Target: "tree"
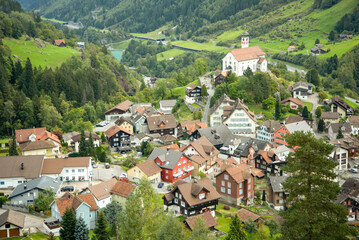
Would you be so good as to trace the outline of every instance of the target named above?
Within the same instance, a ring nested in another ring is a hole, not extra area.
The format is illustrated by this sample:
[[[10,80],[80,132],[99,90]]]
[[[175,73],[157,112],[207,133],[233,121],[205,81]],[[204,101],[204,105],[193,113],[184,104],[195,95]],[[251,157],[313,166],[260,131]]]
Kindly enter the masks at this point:
[[[305,118],[309,118],[310,114],[308,110],[307,106],[304,106],[303,110],[302,111],[302,117]]]
[[[15,156],[19,155],[19,154],[16,147],[16,139],[14,134],[13,136],[11,145],[9,149],[9,156]]]
[[[267,226],[263,224],[261,224],[258,229],[258,234],[257,234],[259,239],[264,240],[269,240],[270,236],[270,234],[269,230]]]
[[[337,137],[336,135],[336,139],[339,139],[344,138],[344,135],[343,135],[341,127],[339,127]]]
[[[62,219],[61,227],[60,232],[60,240],[72,240],[74,239],[74,235],[76,223],[77,222],[75,213],[74,212],[71,208],[67,208]]]
[[[102,132],[101,135],[101,139],[102,143],[106,143],[107,140],[106,139],[104,132]]]
[[[328,38],[330,41],[334,41],[336,36],[335,32],[332,30],[329,34]]]
[[[230,229],[228,233],[228,234],[225,239],[228,240],[245,240],[247,239],[247,235],[245,231],[242,228],[242,224],[240,220],[239,219],[237,214],[236,213],[233,219],[232,217],[232,221],[230,225]]]
[[[320,107],[318,107],[317,109],[316,107],[315,113],[317,118],[320,118],[322,111]]]
[[[75,240],[88,240],[89,238],[89,232],[88,227],[83,218],[81,216],[77,221],[77,222],[75,226],[74,237]]]
[[[95,150],[93,140],[92,134],[93,133],[89,132],[88,147],[88,155],[90,156],[94,156],[95,154]]]
[[[209,236],[208,236],[210,232],[206,225],[205,221],[201,217],[197,217],[194,222],[194,227],[193,225],[191,240],[205,240],[209,239]]]
[[[208,96],[207,88],[205,84],[203,86],[202,84],[201,91],[201,96]]]
[[[315,41],[315,44],[319,44],[320,42],[321,41],[317,38]]]
[[[263,190],[262,195],[262,201],[265,202],[266,200],[266,192],[267,191]]]
[[[50,232],[47,237],[47,240],[56,240],[56,236],[55,238],[54,233]]]
[[[276,120],[280,120],[281,118],[281,106],[278,98],[276,99],[275,108],[275,118]]]
[[[54,200],[55,195],[54,191],[50,188],[42,192],[40,191],[37,198],[34,201],[34,205],[37,209],[39,211],[45,211],[50,209],[50,205]]]
[[[307,72],[305,77],[308,82],[314,84],[312,85],[319,86],[320,84],[320,79],[318,71],[316,69],[312,69]]]
[[[174,217],[172,216],[166,216],[165,222],[160,227],[156,232],[155,240],[179,240],[186,239],[183,224]]]
[[[323,132],[325,127],[325,123],[323,119],[321,118],[318,123],[318,132]]]
[[[244,229],[249,233],[256,233],[258,230],[257,224],[251,219],[248,220],[244,223],[243,228]]]
[[[106,219],[112,234],[116,233],[117,237],[118,235],[118,220],[122,212],[122,206],[116,202],[114,201],[113,201],[105,207],[103,211],[105,215]]]
[[[274,108],[275,108],[276,103],[276,99],[270,95],[269,97],[262,102],[262,105],[263,109],[270,110]]]
[[[286,140],[288,147],[295,149],[295,152],[290,154],[287,159],[288,163],[282,168],[290,175],[283,186],[289,194],[287,201],[289,208],[282,214],[285,220],[282,226],[282,234],[283,239],[315,239],[319,240],[324,239],[343,239],[350,233],[350,229],[346,222],[347,210],[342,206],[333,202],[341,191],[338,183],[334,181],[336,174],[333,170],[336,164],[328,157],[334,147],[320,139],[316,139],[313,134],[309,132],[298,131],[290,135],[287,135]]]
[[[271,237],[279,232],[279,226],[278,222],[272,219],[270,220],[265,222],[265,225],[269,227],[267,228],[269,228]]]
[[[88,156],[88,150],[87,143],[85,139],[85,134],[83,130],[81,133],[81,137],[79,145],[79,156]]]
[[[107,222],[103,211],[99,211],[98,213],[96,227],[94,230],[94,235],[96,240],[109,240],[110,238],[110,236]]]

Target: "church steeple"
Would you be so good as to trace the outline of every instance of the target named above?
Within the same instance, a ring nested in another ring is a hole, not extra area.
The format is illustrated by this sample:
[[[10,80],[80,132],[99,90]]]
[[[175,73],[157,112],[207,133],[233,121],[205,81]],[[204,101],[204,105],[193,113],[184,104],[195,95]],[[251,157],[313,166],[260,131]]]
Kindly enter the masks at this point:
[[[241,36],[241,46],[242,48],[246,48],[249,47],[249,35],[247,31],[244,31]]]

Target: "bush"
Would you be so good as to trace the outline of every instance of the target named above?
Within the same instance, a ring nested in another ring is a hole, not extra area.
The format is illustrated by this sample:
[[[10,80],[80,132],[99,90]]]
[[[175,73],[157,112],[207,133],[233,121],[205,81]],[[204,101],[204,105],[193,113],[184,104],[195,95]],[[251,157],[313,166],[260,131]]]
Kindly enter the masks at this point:
[[[79,157],[79,153],[77,152],[73,152],[67,155],[70,157]]]
[[[226,205],[224,205],[224,209],[226,210],[230,210],[230,206]]]
[[[233,216],[231,214],[227,214],[223,217],[227,218],[231,218]]]

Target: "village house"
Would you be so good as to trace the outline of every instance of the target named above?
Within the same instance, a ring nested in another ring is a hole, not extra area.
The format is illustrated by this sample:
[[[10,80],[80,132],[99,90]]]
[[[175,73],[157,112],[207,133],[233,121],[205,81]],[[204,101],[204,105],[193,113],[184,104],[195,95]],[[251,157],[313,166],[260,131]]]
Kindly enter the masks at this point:
[[[124,207],[127,200],[130,195],[135,191],[136,187],[136,185],[126,181],[122,181],[120,178],[120,180],[116,182],[116,183],[110,191],[110,192],[112,196],[112,201],[114,201],[120,204]]]
[[[230,99],[227,95],[223,94],[216,104],[210,109],[210,126],[219,126],[222,124],[227,125],[230,130],[233,134],[242,135],[251,137],[255,137],[255,132],[257,120],[254,113],[250,111],[246,105],[244,104],[243,100],[237,99],[234,101]]]
[[[289,52],[292,52],[296,50],[296,47],[293,45],[290,45],[287,50],[289,54]]]
[[[40,177],[18,185],[16,187],[11,193],[8,198],[11,202],[11,204],[16,205],[22,205],[29,206],[34,204],[34,200],[38,198],[40,192],[43,192],[47,190],[52,190],[54,194],[58,194],[61,186],[62,182],[55,179],[46,176],[42,176]]]
[[[63,140],[67,143],[70,148],[71,146],[74,152],[78,152],[81,138],[81,133],[77,132],[71,132],[73,133],[66,134],[63,136]],[[101,138],[95,133],[91,133],[93,141],[94,148],[95,147],[99,147],[101,142]],[[88,142],[90,134],[90,132],[85,131],[84,134],[86,143],[87,142]]]
[[[266,173],[275,174],[276,174],[277,171],[279,171],[279,169],[274,167],[274,166],[272,163],[279,161],[278,157],[276,155],[272,150],[270,151],[266,151],[260,150],[254,160],[255,162],[255,168],[262,170],[262,172],[266,175],[268,174]]]
[[[185,131],[188,135],[190,135],[195,131],[198,129],[202,128],[206,128],[208,123],[202,122],[199,120],[185,120],[187,121],[180,122],[180,124],[178,130],[178,135],[181,136],[182,136]]]
[[[166,114],[171,114],[172,112],[172,110],[176,103],[176,100],[174,99],[170,99],[172,100],[161,100],[160,102],[160,106],[159,111],[160,111]]]
[[[44,156],[0,156],[0,188],[13,188],[20,184],[24,183],[37,178],[41,176],[41,171],[43,167]]]
[[[243,224],[249,220],[250,218],[253,222],[258,223],[261,219],[261,217],[259,215],[252,212],[244,208],[241,208],[237,213],[239,219]]]
[[[328,136],[331,141],[336,139],[338,135],[340,129],[345,139],[351,136],[352,129],[349,122],[344,122],[346,123],[331,123],[328,127]]]
[[[196,222],[198,218],[201,218],[205,224],[206,228],[211,229],[209,230],[214,230],[214,227],[218,224],[215,219],[209,211],[208,211],[201,214],[189,217],[190,218],[185,219],[185,222],[191,231],[193,231],[196,227]]]
[[[58,47],[66,47],[65,39],[55,39],[54,41],[54,45]]]
[[[213,173],[216,175],[221,172],[228,168],[234,167],[239,165],[239,163],[233,158],[221,159],[223,158],[218,158],[217,157],[216,162],[213,166]]]
[[[336,139],[329,142],[331,144],[336,146],[340,146],[342,148],[347,150],[350,158],[355,156],[358,155],[359,149],[359,140],[354,137],[348,137],[346,138]]]
[[[269,151],[272,147],[272,146],[269,142],[252,138],[249,138],[241,137],[241,142],[238,146],[234,151],[232,156],[236,157],[240,159],[240,163],[254,164],[254,159],[258,154],[259,151]]]
[[[138,183],[142,178],[146,178],[153,184],[155,184],[161,182],[161,173],[162,169],[151,159],[148,160],[137,165],[127,170],[127,174],[129,179],[134,182]]]
[[[180,151],[182,152],[192,160],[193,171],[192,172],[193,175],[197,175],[198,172],[208,173],[212,172],[212,165],[214,165],[216,159],[219,152],[208,140],[206,137],[202,137],[186,146],[182,147],[181,147]]]
[[[91,157],[73,157],[71,158],[66,158],[44,159],[43,163],[41,175],[46,176],[62,181],[91,181],[92,177],[92,172]]]
[[[267,120],[258,127],[257,126],[256,134],[256,138],[260,140],[266,141],[272,144],[274,143],[274,134],[282,125],[279,121],[271,120]]]
[[[19,237],[23,235],[23,230],[25,223],[25,215],[21,213],[11,210],[7,210],[1,214],[0,215],[0,239],[5,238]]]
[[[349,105],[342,99],[337,96],[335,96],[331,98],[330,102],[331,112],[338,112],[340,117],[343,118],[353,115],[354,115],[354,109]]]
[[[210,72],[208,72],[203,75],[199,77],[199,86],[203,87],[203,85],[205,85],[207,90],[212,89],[212,73]]]
[[[352,130],[351,134],[354,135],[358,135],[359,133],[359,116],[349,116],[347,120],[350,123]]]
[[[313,87],[315,86],[311,83],[305,82],[299,81],[301,82],[297,82],[293,85],[292,90],[293,98],[295,99],[297,98],[301,100],[307,100],[309,94],[310,96],[313,92]]]
[[[288,195],[288,193],[283,189],[283,185],[282,184],[287,180],[288,176],[269,176],[269,179],[267,183],[266,198],[267,204],[272,207],[276,210],[285,210],[286,208],[286,199]]]
[[[190,84],[189,86],[185,88],[186,96],[185,100],[187,104],[192,104],[199,101],[201,98],[201,87],[194,84]]]
[[[142,106],[140,107],[135,109],[131,117],[131,121],[134,127],[134,130],[137,134],[138,132],[143,133],[149,133],[149,130],[147,122],[147,118],[153,116],[158,115],[162,115],[164,114],[160,112],[151,106]]]
[[[134,132],[134,127],[130,117],[120,117],[120,119],[116,120],[115,123],[117,126],[121,127],[126,130],[131,134],[135,133]]]
[[[173,114],[169,114],[167,115],[159,115],[148,117],[147,120],[148,127],[151,134],[156,133],[160,134],[161,135],[172,135],[177,136],[177,130],[178,124]]]
[[[290,115],[286,118],[288,119],[285,119],[284,124],[288,124],[295,123],[299,122],[304,121],[311,127],[309,128],[313,128],[313,123],[314,125],[313,119],[305,118],[301,117],[303,116],[294,115]]]
[[[155,148],[152,152],[148,158],[148,160],[152,160],[162,169],[161,173],[161,177],[162,181],[166,182],[170,182],[172,183],[177,181],[181,179],[191,179],[191,175],[194,168],[192,165],[192,160],[183,153],[179,151],[175,151],[167,149]]]
[[[212,182],[208,178],[204,178],[194,182],[186,182],[182,180],[179,181],[174,184],[174,189],[168,193],[165,194],[163,198],[164,200],[164,204],[169,212],[172,212],[176,215],[181,215],[187,218],[189,217],[207,212],[210,212],[213,217],[215,216],[216,204],[217,206],[219,198],[221,197],[212,184]]]
[[[179,152],[180,148],[177,144],[171,144],[169,145],[161,146],[160,148],[164,149],[177,150],[178,150]]]
[[[108,121],[113,121],[118,119],[122,116],[130,116],[131,114],[129,109],[133,104],[134,103],[128,100],[127,100],[125,101],[120,103],[105,112],[105,119]]]
[[[316,56],[318,55],[325,54],[326,52],[325,50],[320,47],[316,46],[314,47],[312,47],[311,50],[311,54]]]
[[[56,146],[53,142],[49,141],[46,141],[40,140],[38,141],[30,142],[20,145],[20,149],[23,156],[40,155],[45,155],[46,158],[54,158],[56,154],[55,150]]]
[[[287,146],[283,145],[277,147],[275,148],[270,149],[275,153],[278,158],[279,161],[284,162],[285,162],[290,152],[290,150]]]
[[[228,71],[226,71],[216,70],[214,76],[215,86],[217,86],[223,83],[228,74]]]
[[[105,130],[105,135],[107,139],[109,145],[112,149],[113,151],[124,152],[131,151],[131,142],[130,138],[132,135],[130,132],[122,127],[115,125],[107,130],[106,132]]]
[[[358,199],[359,195],[359,183],[358,179],[352,178],[350,178],[345,181],[341,187],[341,191],[337,198],[334,202],[335,203],[343,205],[347,210],[348,213],[347,218],[348,223],[350,223],[354,221],[359,221],[359,203]]]
[[[330,155],[329,154],[330,159],[331,159],[338,164],[334,169],[337,174],[339,174],[339,171],[347,170],[348,168],[348,160],[349,154],[348,150],[341,147],[340,148],[340,144],[337,144],[333,149]]]
[[[304,107],[304,103],[298,99],[290,97],[290,98],[285,99],[280,102],[281,105],[285,105],[289,103],[289,107],[292,109],[296,110],[300,107],[298,106]]]
[[[89,192],[93,196],[97,206],[101,209],[105,207],[110,203],[111,203],[112,199],[111,191],[118,181],[116,178],[111,178],[111,179],[88,187],[84,190],[83,190],[79,196],[83,194],[89,194]]]
[[[250,168],[247,164],[241,164],[234,167],[228,168],[223,171],[215,176],[216,180],[216,188],[220,195],[222,200],[231,204],[238,205],[242,204],[246,205],[248,204],[252,204],[254,199],[254,175]]]
[[[340,41],[341,40],[345,40],[352,39],[353,35],[345,34],[339,34]]]
[[[95,200],[91,194],[75,195],[67,192],[61,197],[55,200],[50,204],[51,208],[51,216],[56,219],[57,219],[61,222],[65,212],[67,208],[73,210],[75,214],[77,219],[82,218],[85,222],[89,230],[90,229],[94,229],[96,225],[97,215],[97,211],[98,207],[96,204]]]
[[[23,144],[40,140],[45,141],[49,141],[55,144],[54,150],[56,154],[57,153],[59,152],[61,147],[61,143],[59,139],[56,135],[51,133],[46,130],[46,128],[34,128],[30,129],[21,129],[15,130],[15,131],[17,146],[21,147]]]
[[[236,49],[231,50],[222,60],[222,71],[231,71],[237,75],[235,76],[242,76],[249,67],[253,73],[257,71],[267,72],[267,61],[265,57],[265,52],[258,46],[249,47],[249,35],[246,31],[242,34],[242,38],[241,42],[242,48]]]
[[[301,122],[297,122],[283,125],[280,129],[278,129],[275,133],[274,147],[278,147],[282,145],[288,146],[288,143],[285,141],[284,136],[288,134],[292,134],[297,131],[309,132],[313,133],[312,129],[310,127],[307,123],[306,121],[299,121]]]
[[[160,143],[166,145],[175,144],[175,143],[177,140],[177,138],[171,135],[165,134],[167,135],[163,135],[159,137]]]
[[[332,123],[339,123],[340,117],[338,112],[322,112],[320,118],[324,120],[325,126],[327,126]]]

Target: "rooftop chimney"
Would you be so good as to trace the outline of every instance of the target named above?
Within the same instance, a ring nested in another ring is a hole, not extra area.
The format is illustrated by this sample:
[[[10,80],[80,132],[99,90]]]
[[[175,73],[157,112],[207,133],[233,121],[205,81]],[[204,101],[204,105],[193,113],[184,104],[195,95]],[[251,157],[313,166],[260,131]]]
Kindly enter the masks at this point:
[[[24,188],[25,189],[27,189],[27,185],[25,183]]]
[[[21,170],[24,170],[24,163],[21,163]]]

